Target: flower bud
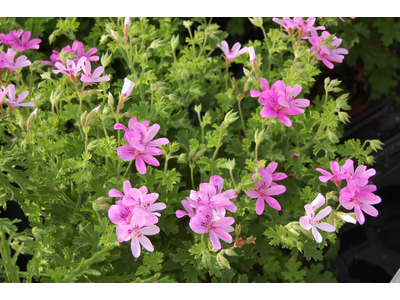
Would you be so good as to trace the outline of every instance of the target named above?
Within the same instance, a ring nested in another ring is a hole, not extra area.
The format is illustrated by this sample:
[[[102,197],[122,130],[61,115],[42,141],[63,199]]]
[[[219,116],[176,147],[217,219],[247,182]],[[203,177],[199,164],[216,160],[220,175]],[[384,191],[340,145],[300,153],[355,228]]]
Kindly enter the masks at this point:
[[[32,234],[34,235],[35,239],[41,239],[43,235],[44,236],[48,234],[47,233],[45,230],[37,228],[38,227],[34,227],[32,230]]]
[[[234,251],[230,249],[226,249],[225,252],[228,256],[238,256],[238,253],[237,255],[235,251],[234,253]]]
[[[160,39],[157,39],[153,41],[147,49],[156,49],[162,47],[164,45],[164,41]]]
[[[127,37],[128,35],[128,34],[130,27],[130,18],[128,17],[126,17],[124,23],[124,36]]]
[[[187,21],[183,21],[183,24],[185,28],[189,29],[190,27],[193,23],[192,21],[188,20]]]
[[[172,49],[176,49],[179,44],[179,33],[175,38],[174,34],[171,39],[171,45]]]
[[[118,33],[113,30],[110,30],[113,37],[122,44],[122,41],[118,34]]]
[[[261,28],[263,25],[263,18],[261,17],[256,17],[252,18],[249,18],[250,21],[253,25]]]
[[[32,237],[21,235],[23,236],[19,236],[14,239],[20,241],[25,242],[32,241],[33,239]]]
[[[105,54],[103,53],[101,57],[101,63],[104,68],[105,68],[110,64],[112,57],[112,53],[110,54],[108,54],[108,50]]]
[[[55,90],[53,90],[50,95],[50,101],[52,105],[56,105],[60,99],[62,94],[62,91],[61,91],[57,89]]]
[[[29,131],[29,127],[32,122],[34,121],[37,116],[38,110],[38,108],[35,108],[35,109],[31,114],[28,119],[27,124],[27,131]]]
[[[225,123],[228,125],[233,123],[234,122],[238,119],[240,118],[236,115],[238,114],[237,112],[233,112],[233,110],[230,111],[225,115],[224,122]]]
[[[238,236],[240,235],[242,227],[240,223],[238,224],[236,224],[235,229],[235,235]]]
[[[182,153],[178,158],[178,163],[183,163],[184,165],[187,161],[187,155],[186,153]]]
[[[330,79],[328,76],[327,78],[325,78],[324,82],[324,86],[327,87],[329,85]]]
[[[86,118],[85,125],[86,127],[87,125],[92,118],[97,114],[100,108],[100,105],[98,106],[90,112]]]
[[[206,150],[206,148],[203,149],[198,151],[195,156],[193,160],[194,161],[198,158],[202,156]]]
[[[124,82],[121,92],[122,103],[121,104],[125,102],[128,97],[129,97],[132,92],[134,87],[135,87],[135,83],[130,80],[127,77],[126,79],[125,77]]]
[[[110,93],[112,92],[108,92],[108,103],[111,109],[113,109],[114,102],[114,98],[112,94]]]
[[[229,263],[227,259],[223,256],[219,254],[216,257],[218,264],[223,268],[229,269],[231,268]]]
[[[199,105],[195,105],[194,109],[197,114],[200,114],[202,109],[202,105],[200,103]]]
[[[82,126],[85,126],[85,123],[87,115],[87,111],[84,112],[84,114],[83,112],[80,118],[80,119]]]
[[[232,86],[236,92],[237,87],[237,83],[234,77],[232,77],[230,78],[232,85]]]

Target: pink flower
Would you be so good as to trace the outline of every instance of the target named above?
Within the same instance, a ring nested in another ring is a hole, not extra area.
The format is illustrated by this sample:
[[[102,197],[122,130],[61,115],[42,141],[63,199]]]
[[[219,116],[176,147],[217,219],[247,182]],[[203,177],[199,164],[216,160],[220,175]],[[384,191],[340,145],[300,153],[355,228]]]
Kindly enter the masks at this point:
[[[307,40],[314,45],[310,48],[311,52],[317,52],[316,58],[322,61],[328,68],[333,69],[334,67],[333,62],[342,63],[344,58],[343,54],[348,54],[348,50],[344,48],[338,48],[342,41],[341,39],[334,37],[333,42],[329,45],[334,47],[334,49],[330,49],[325,45],[321,45],[322,41],[327,39],[330,35],[330,33],[326,31],[322,32],[320,38],[315,30],[311,30],[311,37]]]
[[[155,251],[151,241],[145,236],[158,234],[160,230],[159,227],[153,224],[147,225],[146,221],[144,217],[139,215],[134,215],[131,219],[130,224],[124,224],[120,225],[116,228],[117,238],[120,243],[126,241],[131,240],[131,248],[132,254],[135,258],[139,257],[141,253],[141,249],[140,245],[142,245],[146,250],[150,252]]]
[[[187,200],[182,200],[181,203],[184,208],[186,211],[181,210],[177,210],[176,213],[176,217],[178,218],[182,218],[182,217],[187,215],[190,219],[191,218],[195,216],[195,210],[194,212],[193,208]]]
[[[229,49],[229,46],[227,42],[226,41],[222,41],[220,46],[219,44],[217,45],[224,53],[226,58],[229,62],[229,63],[235,59],[235,58],[248,51],[248,48],[246,47],[242,47],[244,48],[240,49],[241,45],[239,42],[235,43],[232,48],[233,49]]]
[[[277,181],[282,180],[288,177],[285,173],[274,173],[277,167],[278,167],[278,163],[276,162],[272,162],[268,164],[268,165],[265,169],[267,172],[271,174],[272,178],[272,182],[271,184],[272,186],[277,185],[274,181]]]
[[[380,213],[371,205],[381,203],[381,198],[372,193],[377,190],[375,185],[371,185],[359,186],[355,184],[349,184],[348,186],[342,189],[339,197],[339,201],[342,206],[347,209],[350,210],[354,209],[355,214],[358,221],[361,225],[365,222],[365,218],[363,212],[374,217],[375,217]]]
[[[319,211],[317,215],[315,215],[315,210],[322,206],[325,202],[325,198],[319,193],[315,200],[310,204],[306,204],[304,207],[306,212],[306,216],[301,217],[299,220],[300,225],[307,231],[311,229],[314,239],[319,243],[321,243],[323,239],[317,228],[327,232],[333,232],[336,230],[334,226],[330,224],[325,222],[321,222],[321,219],[325,218],[331,212],[332,208],[329,206]]]
[[[135,160],[135,166],[140,174],[144,174],[147,172],[145,163],[155,166],[159,166],[159,162],[153,156],[162,154],[162,150],[155,147],[169,143],[168,138],[161,138],[156,140],[152,140],[161,127],[157,123],[149,127],[149,121],[137,122],[136,117],[132,117],[129,122],[129,129],[122,124],[117,123],[113,126],[115,130],[121,129],[125,130],[124,139],[128,141],[129,145],[121,146],[117,148],[117,154],[122,160],[127,161]]]
[[[346,178],[348,182],[354,182],[359,186],[364,186],[368,184],[368,181],[370,177],[375,175],[376,173],[375,169],[372,168],[367,170],[367,168],[365,165],[361,165],[357,167],[355,171],[354,172],[354,167],[353,162],[350,167],[348,169],[346,174]]]
[[[208,206],[205,205],[200,207],[196,211],[196,215],[190,219],[189,225],[192,230],[196,233],[200,234],[209,233],[210,239],[213,247],[217,250],[221,250],[221,244],[219,238],[228,243],[232,243],[232,236],[228,232],[234,231],[234,229],[231,225],[234,223],[234,219],[231,217],[220,217]]]
[[[5,67],[8,68],[9,73],[11,73],[18,69],[31,65],[31,63],[24,54],[15,59],[14,56],[15,56],[15,52],[14,50],[10,48],[7,52],[5,56]]]
[[[27,91],[23,91],[21,94],[17,95],[15,93],[15,87],[13,84],[11,84],[6,87],[8,99],[7,97],[6,100],[8,103],[10,107],[10,111],[11,110],[17,107],[30,106],[35,106],[33,102],[21,103],[26,97],[27,96],[29,92]]]
[[[31,31],[27,31],[22,34],[21,41],[18,40],[14,45],[14,49],[16,50],[19,49],[20,51],[21,52],[30,49],[35,49],[35,50],[39,49],[39,42],[40,44],[42,40],[38,38],[35,38],[31,40],[29,40],[31,35]]]
[[[92,61],[97,61],[99,60],[99,56],[94,56],[92,55],[98,51],[98,49],[97,48],[93,48],[89,49],[85,54],[83,43],[76,40],[72,45],[72,47],[68,45],[62,48],[61,51],[52,50],[53,53],[50,56],[50,61],[42,61],[41,64],[49,65],[53,65],[54,66],[56,62],[62,63],[61,59],[60,58],[60,53],[61,52],[67,52],[76,56],[77,57],[72,60],[76,63],[83,57],[87,59],[85,60]]]
[[[125,77],[124,82],[121,92],[122,102],[123,102],[129,97],[132,92],[135,85],[135,83],[131,81],[127,78],[126,79]]]
[[[97,82],[108,81],[110,80],[109,76],[105,76],[99,77],[104,71],[104,67],[100,66],[98,67],[93,71],[91,71],[91,66],[90,61],[86,60],[82,69],[83,73],[81,76],[80,80],[85,83],[88,84],[96,83]]]
[[[215,175],[210,177],[209,183],[200,183],[198,192],[193,190],[190,193],[190,197],[187,197],[188,202],[193,208],[197,208],[201,206],[205,205],[218,210],[219,212],[224,214],[226,209],[232,212],[236,212],[237,208],[235,204],[229,200],[235,198],[238,196],[233,188],[222,193],[224,181],[222,177],[218,175]]]
[[[19,29],[18,31],[14,30],[10,31],[8,34],[0,33],[0,41],[6,45],[10,48],[16,43],[19,42],[19,39],[23,32],[23,29]]]
[[[264,212],[265,206],[265,202],[274,209],[280,211],[281,207],[278,201],[270,196],[274,195],[278,195],[283,193],[286,191],[286,187],[282,185],[271,185],[272,181],[272,175],[266,169],[262,168],[258,172],[262,177],[262,182],[258,181],[256,185],[258,187],[255,189],[249,189],[249,192],[244,192],[251,198],[257,198],[256,205],[256,212],[259,216]],[[253,179],[255,178],[255,174],[253,174]]]
[[[108,193],[109,197],[122,197],[122,203],[127,206],[136,204],[135,200],[132,197],[129,193],[129,191],[132,187],[130,182],[127,180],[123,182],[123,190],[124,194],[123,194],[119,191],[116,189],[111,189]]]
[[[282,80],[277,80],[269,89],[269,83],[265,78],[261,78],[260,81],[262,92],[252,89],[250,92],[251,97],[259,97],[258,102],[264,106],[260,112],[260,116],[267,118],[273,118],[277,117],[285,126],[290,127],[292,124],[291,120],[286,115],[295,115],[303,113],[305,111],[298,107],[309,107],[310,101],[306,99],[294,99],[300,93],[302,88],[298,85],[293,88],[290,86],[286,86]]]
[[[65,67],[62,63],[58,62],[55,63],[55,68],[56,66],[57,70],[53,70],[53,73],[58,74],[58,73],[62,73],[68,76],[75,82],[78,74],[82,69],[84,61],[85,63],[86,58],[81,58],[76,65],[74,60],[67,59],[67,62]]]
[[[254,48],[255,47],[251,46],[249,48],[248,46],[248,51],[250,59],[250,62],[257,62],[257,60]]]
[[[319,176],[319,180],[322,182],[327,182],[328,180],[332,180],[339,188],[340,186],[341,180],[346,179],[346,173],[349,168],[353,165],[353,161],[349,159],[345,163],[341,168],[339,164],[340,163],[333,161],[330,162],[331,169],[333,174],[332,174],[325,170],[320,168],[316,168],[315,170],[323,174],[323,176]]]

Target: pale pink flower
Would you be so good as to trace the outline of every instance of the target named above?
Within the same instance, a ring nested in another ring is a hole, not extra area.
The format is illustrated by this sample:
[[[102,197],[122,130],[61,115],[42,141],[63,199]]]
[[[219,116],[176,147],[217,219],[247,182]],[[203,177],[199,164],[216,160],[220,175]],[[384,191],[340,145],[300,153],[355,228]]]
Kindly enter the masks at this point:
[[[344,221],[350,223],[356,224],[357,223],[356,219],[353,218],[353,217],[346,213],[340,212],[336,212],[335,214]]]
[[[93,71],[91,70],[91,66],[90,61],[86,60],[82,68],[83,73],[80,78],[81,81],[87,84],[90,84],[104,81],[108,81],[110,80],[109,76],[105,76],[99,77],[104,71],[104,67],[100,66],[98,67]]]
[[[229,49],[229,45],[228,44],[225,40],[221,42],[221,45],[218,44],[217,46],[224,52],[226,59],[230,62],[234,60],[237,57],[248,51],[248,49],[247,47],[243,47],[241,50],[241,44],[238,42],[233,45],[232,49]]]
[[[20,103],[26,98],[27,94],[28,96],[29,91],[24,91],[18,95],[15,94],[15,86],[12,84],[11,84],[7,86],[7,94],[8,98],[6,98],[6,100],[8,103],[10,107],[10,111],[11,110],[17,107],[30,106],[35,106],[33,102]]]
[[[304,207],[306,212],[306,216],[301,217],[299,220],[300,225],[307,231],[311,229],[314,239],[319,243],[321,243],[323,239],[317,228],[324,231],[329,232],[333,232],[337,229],[332,225],[325,222],[320,221],[331,213],[332,208],[329,206],[321,210],[315,216],[315,210],[322,206],[325,202],[325,198],[319,193],[317,197],[312,204],[306,204]]]
[[[5,66],[8,70],[10,74],[11,73],[18,69],[31,65],[31,63],[24,54],[15,59],[14,56],[15,56],[15,52],[13,49],[9,48],[5,56]]]
[[[190,219],[189,225],[192,230],[196,233],[200,234],[209,233],[210,238],[212,246],[217,250],[221,250],[221,244],[219,238],[228,243],[232,243],[232,236],[228,232],[234,231],[234,229],[231,225],[234,223],[234,219],[231,217],[219,217],[211,207],[205,205],[200,207],[196,211],[196,215]]]
[[[124,82],[121,92],[122,102],[123,102],[129,97],[132,92],[134,87],[135,87],[135,83],[130,80],[127,77],[126,79],[125,77]]]
[[[257,62],[257,60],[254,48],[255,47],[251,46],[249,48],[248,46],[248,51],[250,59],[250,62]]]
[[[372,193],[377,190],[375,185],[371,185],[359,186],[355,184],[347,184],[349,185],[342,189],[339,197],[339,201],[342,206],[347,209],[350,210],[354,209],[355,214],[358,221],[361,225],[365,222],[365,218],[363,212],[374,217],[378,216],[379,213],[377,209],[372,206],[373,204],[377,204],[381,202],[381,198]]]
[[[139,257],[141,253],[141,249],[140,245],[142,245],[146,250],[150,252],[155,251],[151,241],[145,236],[158,234],[160,230],[159,227],[153,224],[148,225],[144,217],[137,214],[131,218],[130,224],[124,224],[120,225],[116,228],[117,238],[120,243],[126,241],[131,240],[131,250],[132,254],[135,258]]]
[[[86,60],[86,58],[81,58],[76,65],[74,60],[67,59],[67,62],[65,67],[62,63],[58,62],[55,63],[55,68],[56,66],[57,70],[53,70],[53,73],[58,74],[58,73],[62,73],[68,76],[74,81],[75,81],[78,74],[82,69],[83,65],[83,64]]]
[[[251,198],[257,198],[256,205],[255,209],[257,214],[260,215],[264,212],[265,206],[265,202],[274,209],[280,211],[281,207],[278,201],[270,196],[282,194],[286,191],[286,187],[283,185],[271,185],[272,181],[272,175],[266,169],[262,168],[258,172],[262,177],[262,182],[258,181],[256,185],[258,187],[255,189],[249,189],[249,192],[244,192]],[[253,179],[255,178],[255,174],[253,174]]]

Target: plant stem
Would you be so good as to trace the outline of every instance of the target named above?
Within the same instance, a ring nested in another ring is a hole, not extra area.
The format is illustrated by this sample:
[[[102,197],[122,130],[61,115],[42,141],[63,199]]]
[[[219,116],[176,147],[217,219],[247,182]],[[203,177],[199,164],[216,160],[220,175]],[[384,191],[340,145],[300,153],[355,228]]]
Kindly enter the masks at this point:
[[[129,163],[127,168],[123,176],[123,178],[125,178],[130,168],[133,161],[132,159]]]
[[[232,169],[229,169],[231,180],[232,178],[232,182],[235,190],[236,190],[236,186],[233,175]]]
[[[246,129],[244,119],[242,114],[241,105],[241,101],[238,100],[238,104],[239,112],[241,120],[244,133],[244,134],[246,133]]]

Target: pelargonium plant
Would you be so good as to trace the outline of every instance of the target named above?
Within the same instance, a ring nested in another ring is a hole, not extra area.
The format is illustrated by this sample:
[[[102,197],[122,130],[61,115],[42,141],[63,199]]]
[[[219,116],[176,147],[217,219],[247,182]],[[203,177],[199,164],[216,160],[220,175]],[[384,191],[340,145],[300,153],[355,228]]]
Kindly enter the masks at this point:
[[[18,218],[11,220],[0,215],[0,277],[7,282],[316,282],[322,270],[324,281],[337,282],[335,275],[326,267],[326,249],[335,246],[340,228],[346,223],[362,227],[368,220],[364,214],[378,218],[381,198],[375,194],[377,187],[370,182],[375,174],[372,152],[381,148],[381,141],[369,140],[364,143],[351,139],[339,144],[344,124],[349,122],[348,94],[341,92],[339,79],[325,78],[323,96],[312,96],[310,92],[321,69],[334,67],[343,62],[348,51],[340,47],[341,39],[329,33],[329,20],[319,26],[320,18],[275,18],[266,25],[262,17],[249,19],[264,38],[228,45],[228,34],[207,18],[128,18],[83,18],[94,26],[83,25],[75,18],[60,19],[55,28],[45,31],[51,18],[26,18],[10,22],[0,35],[0,82],[1,119],[0,204],[5,210],[9,201],[16,201],[28,219],[29,227],[22,230],[17,229]],[[22,255],[30,258],[25,272],[17,266],[17,258]],[[50,53],[40,46],[47,40],[55,47]]]

